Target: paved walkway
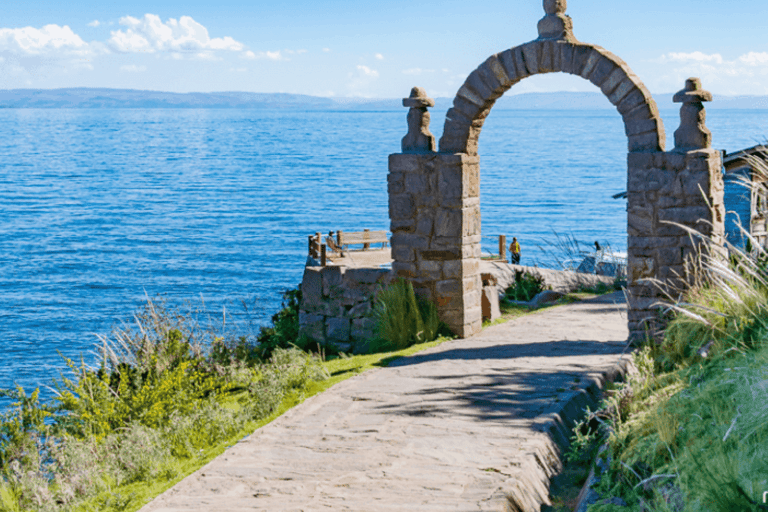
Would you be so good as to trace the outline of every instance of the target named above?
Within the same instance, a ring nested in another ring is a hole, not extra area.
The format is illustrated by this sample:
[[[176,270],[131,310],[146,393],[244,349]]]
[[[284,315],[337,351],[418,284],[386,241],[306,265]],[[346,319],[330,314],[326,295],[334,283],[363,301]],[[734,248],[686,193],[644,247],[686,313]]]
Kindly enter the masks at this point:
[[[147,505],[142,511],[431,511],[538,510],[547,499],[549,479],[559,466],[557,439],[563,434],[562,422],[571,419],[593,398],[606,375],[615,374],[627,338],[626,311],[621,294],[615,294],[546,310],[489,328],[473,338],[453,341],[347,380],[310,399],[248,437]]]

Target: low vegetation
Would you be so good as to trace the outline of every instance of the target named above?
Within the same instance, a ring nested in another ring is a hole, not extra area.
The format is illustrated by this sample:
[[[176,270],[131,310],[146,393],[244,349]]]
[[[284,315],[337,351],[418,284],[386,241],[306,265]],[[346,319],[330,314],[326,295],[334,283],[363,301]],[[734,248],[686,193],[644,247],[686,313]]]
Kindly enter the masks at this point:
[[[514,284],[505,290],[505,299],[515,301],[523,301],[527,302],[531,300],[539,293],[545,289],[545,285],[543,277],[522,271],[516,271],[515,280]]]
[[[450,335],[445,325],[439,320],[436,306],[430,301],[416,297],[412,284],[404,279],[398,279],[379,292],[374,308],[373,313],[376,324],[377,336],[371,343],[369,349],[372,353],[394,350],[400,350],[418,343],[433,341],[441,334]]]
[[[759,250],[748,252],[731,247],[728,259],[711,247],[705,247],[697,262],[690,262],[689,275],[695,276],[694,286],[686,292],[682,301],[672,303],[670,308],[674,315],[665,332],[662,343],[648,339],[634,355],[635,374],[610,391],[600,410],[590,414],[576,429],[571,458],[575,460],[594,457],[598,446],[608,447],[598,458],[605,468],[595,489],[601,497],[589,510],[595,512],[641,511],[656,512],[710,511],[717,512],[768,510],[764,499],[768,490],[768,363],[768,267],[765,253]]]

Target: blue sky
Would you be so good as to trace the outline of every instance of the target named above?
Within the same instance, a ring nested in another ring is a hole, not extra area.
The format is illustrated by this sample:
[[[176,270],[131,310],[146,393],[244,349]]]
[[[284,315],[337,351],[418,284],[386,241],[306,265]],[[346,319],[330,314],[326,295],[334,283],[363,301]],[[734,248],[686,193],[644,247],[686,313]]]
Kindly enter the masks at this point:
[[[184,92],[235,91],[297,93],[323,96],[404,97],[414,85],[424,86],[432,97],[452,97],[468,74],[489,55],[537,38],[536,24],[543,15],[541,0],[435,1],[381,0],[375,3],[346,0],[264,2],[237,0],[98,0],[4,0],[0,9],[0,89],[27,88],[96,87],[144,89]],[[722,95],[768,95],[768,0],[656,0],[632,1],[570,0],[567,12],[573,19],[577,39],[602,46],[625,60],[653,93],[676,92],[688,76],[701,76],[705,88]],[[566,75],[554,74],[525,79],[509,93],[567,90],[596,91],[587,81]]]

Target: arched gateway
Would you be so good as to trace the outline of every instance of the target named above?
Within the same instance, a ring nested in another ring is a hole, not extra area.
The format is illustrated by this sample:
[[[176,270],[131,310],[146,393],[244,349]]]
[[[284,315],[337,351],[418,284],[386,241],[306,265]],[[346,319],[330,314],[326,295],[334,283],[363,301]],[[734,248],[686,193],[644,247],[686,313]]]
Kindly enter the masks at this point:
[[[684,261],[695,243],[683,229],[668,223],[675,222],[716,238],[723,236],[723,186],[720,153],[710,147],[711,135],[704,125],[705,113],[701,102],[712,100],[697,79],[690,79],[674,100],[682,103],[680,128],[675,132],[675,149],[665,153],[665,131],[654,100],[645,86],[623,61],[600,47],[579,42],[574,38],[565,0],[544,0],[545,17],[538,23],[539,39],[488,57],[464,82],[447,114],[438,152],[429,129],[428,107],[434,105],[421,88],[415,88],[403,104],[411,108],[408,115],[409,132],[403,140],[403,153],[390,155],[388,180],[393,272],[412,281],[418,293],[436,303],[442,319],[461,337],[470,336],[481,329],[480,219],[478,139],[483,123],[496,100],[518,81],[538,73],[563,72],[580,76],[597,85],[622,116],[628,141],[627,190],[628,194],[629,326],[631,336],[640,336],[659,318],[654,308],[661,291],[648,280],[685,282]]]

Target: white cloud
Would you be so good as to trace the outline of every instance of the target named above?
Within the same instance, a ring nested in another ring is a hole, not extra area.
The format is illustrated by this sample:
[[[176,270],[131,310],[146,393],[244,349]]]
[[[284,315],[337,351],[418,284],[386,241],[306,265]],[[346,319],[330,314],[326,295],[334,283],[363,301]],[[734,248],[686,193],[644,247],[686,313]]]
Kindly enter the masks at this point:
[[[373,78],[377,78],[379,75],[378,71],[372,69],[367,66],[363,65],[357,65],[357,69],[360,73],[360,74],[364,76]]]
[[[92,27],[98,27],[101,25],[100,21],[96,20],[93,20],[93,21],[87,24],[87,26]]]
[[[402,74],[409,75],[418,76],[427,73],[432,73],[435,71],[431,69],[414,68],[410,68],[408,69],[402,70]]]
[[[230,37],[216,38],[211,38],[206,28],[189,16],[182,16],[177,20],[172,18],[163,23],[158,15],[146,14],[141,20],[127,15],[120,19],[120,24],[127,29],[111,31],[111,37],[108,42],[113,49],[122,53],[140,53],[173,52],[181,54],[194,54],[199,57],[211,51],[232,51],[239,52],[244,50],[244,45]]]
[[[717,53],[709,55],[696,51],[697,52],[685,53],[678,53],[672,52],[662,56],[660,59],[661,62],[696,62],[722,64],[723,63],[723,59],[721,55]]]
[[[84,41],[67,26],[61,26],[50,24],[40,29],[29,27],[14,29],[0,28],[0,51],[23,56],[56,54],[71,55],[86,55],[92,53],[90,45]]]
[[[241,54],[242,58],[253,60],[263,59],[277,61],[288,60],[283,54],[280,50],[274,51],[264,51],[256,53],[250,50],[244,52]]]
[[[376,59],[379,60],[384,60],[384,58],[383,54],[379,53],[376,53],[375,56]]]
[[[120,71],[126,72],[135,73],[145,72],[147,68],[145,67],[147,66],[131,65],[124,65],[119,67]]]
[[[653,71],[653,78],[648,81],[652,90],[671,92],[681,89],[686,78],[693,77],[701,78],[704,89],[728,95],[737,94],[755,95],[768,94],[768,52],[749,52],[729,61],[719,53],[707,54],[697,51],[688,53],[668,53],[650,62],[656,65]]]
[[[331,51],[330,48],[323,48],[322,51],[326,53],[330,52]]]

